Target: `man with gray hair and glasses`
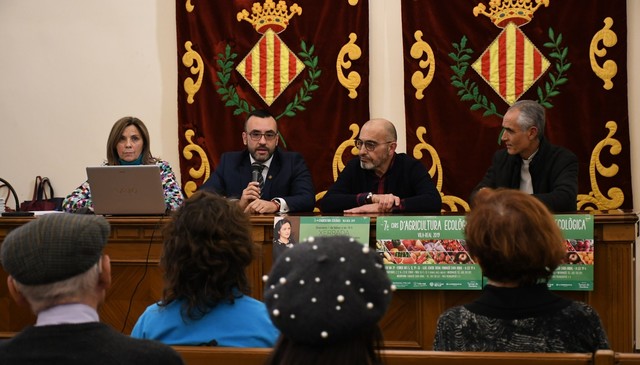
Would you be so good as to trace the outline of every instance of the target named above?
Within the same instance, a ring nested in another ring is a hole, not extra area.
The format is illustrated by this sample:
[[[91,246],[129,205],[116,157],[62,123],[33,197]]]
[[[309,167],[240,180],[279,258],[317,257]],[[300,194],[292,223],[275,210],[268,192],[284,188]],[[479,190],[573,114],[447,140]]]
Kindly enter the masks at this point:
[[[8,275],[7,282],[10,295],[21,305],[28,305],[37,316],[36,324],[28,327],[7,341],[0,343],[0,364],[119,364],[157,364],[178,365],[183,363],[178,353],[171,348],[158,342],[131,338],[100,322],[97,311],[99,305],[103,303],[111,281],[111,268],[109,256],[103,253],[110,231],[109,224],[103,217],[65,213],[44,215],[10,232],[3,241],[0,250],[0,262]]]
[[[247,149],[240,151],[223,153],[216,169],[209,179],[199,188],[214,192],[232,199],[238,199],[239,206],[247,213],[258,213],[262,214],[294,212],[311,212],[315,205],[315,192],[310,172],[301,154],[295,152],[283,151],[278,148],[278,128],[276,120],[268,111],[257,109],[250,113],[245,122],[245,129],[242,134],[242,140]]]
[[[403,153],[396,153],[397,135],[394,125],[386,119],[371,119],[363,125],[355,144],[359,151],[359,156],[349,161],[334,183],[320,202],[320,209],[324,212],[365,213],[396,212],[416,212],[433,213],[441,211],[441,196],[433,183],[425,166],[419,161]]]
[[[564,148],[553,145],[544,138],[545,120],[545,110],[543,106],[532,100],[522,100],[513,104],[504,115],[500,139],[507,147],[498,151],[494,154],[492,163],[482,180],[474,189],[471,195],[470,202],[480,189],[487,187],[492,188],[508,188],[520,190],[532,195],[541,201],[553,212],[575,212],[577,208],[578,174],[578,159],[574,153]]]

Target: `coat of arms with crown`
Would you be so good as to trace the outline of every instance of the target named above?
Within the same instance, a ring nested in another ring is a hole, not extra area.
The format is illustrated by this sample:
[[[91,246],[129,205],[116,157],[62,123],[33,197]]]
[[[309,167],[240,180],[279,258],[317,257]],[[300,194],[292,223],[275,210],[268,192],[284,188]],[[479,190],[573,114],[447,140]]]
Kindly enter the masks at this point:
[[[555,68],[550,71],[551,62],[528,38],[521,28],[532,20],[535,12],[543,6],[548,7],[549,0],[527,0],[490,0],[488,8],[481,2],[473,10],[474,16],[485,15],[502,31],[478,58],[470,64],[474,50],[467,47],[467,38],[463,36],[460,42],[452,44],[456,51],[449,54],[455,63],[452,67],[454,74],[451,78],[452,85],[459,89],[458,94],[461,100],[472,102],[471,110],[484,110],[484,116],[496,115],[501,116],[493,102],[479,92],[476,83],[465,76],[469,66],[508,104],[512,105],[548,72],[548,79],[543,86],[537,86],[538,102],[548,108],[552,107],[551,98],[560,94],[558,87],[568,81],[566,74],[571,65],[567,60],[568,48],[561,46],[562,34],[556,35],[551,27],[548,31],[550,40],[543,45],[552,51],[548,57],[555,59]]]
[[[297,112],[305,110],[304,104],[311,100],[313,91],[319,88],[317,80],[321,73],[318,67],[318,57],[313,55],[314,50],[313,46],[308,47],[304,41],[300,42],[301,51],[296,54],[291,49],[278,35],[287,29],[290,21],[297,15],[301,15],[303,10],[296,2],[290,6],[283,0],[276,3],[272,0],[265,0],[264,3],[254,2],[250,12],[245,9],[237,13],[237,21],[247,21],[262,36],[254,46],[234,68],[234,64],[237,54],[232,52],[231,47],[227,46],[225,52],[217,55],[217,62],[220,68],[217,74],[219,80],[215,83],[218,92],[227,107],[235,107],[234,115],[250,112],[252,107],[244,100],[240,98],[234,86],[229,83],[231,74],[235,69],[267,105],[271,106],[301,73],[307,68],[307,76],[301,88],[296,94],[294,98],[276,118],[283,116],[295,116]]]

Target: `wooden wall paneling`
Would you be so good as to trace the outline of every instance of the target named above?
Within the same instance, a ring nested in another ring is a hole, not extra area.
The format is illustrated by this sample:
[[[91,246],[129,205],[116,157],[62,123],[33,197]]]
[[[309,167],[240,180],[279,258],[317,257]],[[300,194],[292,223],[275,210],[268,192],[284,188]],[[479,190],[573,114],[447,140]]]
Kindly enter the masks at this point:
[[[614,222],[605,218],[601,223],[596,225],[594,232],[595,239],[594,256],[594,290],[590,292],[585,292],[586,299],[584,301],[591,305],[599,313],[611,345],[617,351],[632,352],[635,339],[634,328],[636,308],[635,301],[635,251],[636,223],[622,225],[620,221]]]

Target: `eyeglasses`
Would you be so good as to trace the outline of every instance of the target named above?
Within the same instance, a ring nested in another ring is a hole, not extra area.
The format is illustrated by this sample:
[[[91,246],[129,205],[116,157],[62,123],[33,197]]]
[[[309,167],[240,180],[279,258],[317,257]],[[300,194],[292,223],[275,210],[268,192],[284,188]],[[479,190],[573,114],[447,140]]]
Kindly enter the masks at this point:
[[[265,140],[269,141],[273,141],[277,136],[276,132],[269,131],[264,133],[261,133],[257,131],[253,131],[249,133],[250,138],[254,141],[260,141],[263,136],[264,136]]]
[[[394,143],[395,141],[380,142],[372,141],[364,141],[360,139],[356,139],[355,142],[356,148],[361,149],[363,145],[367,151],[374,151],[379,145],[384,144]]]

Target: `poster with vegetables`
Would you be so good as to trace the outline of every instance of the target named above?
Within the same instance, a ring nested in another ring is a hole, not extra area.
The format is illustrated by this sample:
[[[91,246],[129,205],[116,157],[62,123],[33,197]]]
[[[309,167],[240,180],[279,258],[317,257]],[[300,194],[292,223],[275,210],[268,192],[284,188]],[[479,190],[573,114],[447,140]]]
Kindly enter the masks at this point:
[[[471,258],[467,251],[463,235],[465,216],[413,216],[407,217],[391,216],[377,217],[376,230],[376,250],[383,259],[389,276],[398,289],[478,290],[482,289],[482,274],[479,266]]]
[[[594,239],[593,216],[588,214],[583,215],[577,214],[572,215],[554,215],[556,222],[563,233],[565,246],[567,251],[565,259],[565,263],[559,266],[554,273],[552,279],[549,283],[549,287],[553,290],[588,291],[593,290],[594,266]]]
[[[479,266],[468,253],[464,237],[465,216],[413,216],[407,217],[389,216],[377,218],[376,229],[376,250],[382,258],[391,279],[398,289],[480,290],[486,281]],[[548,286],[553,290],[580,291],[593,290],[593,260],[594,256],[593,217],[588,214],[574,214],[572,215],[555,215],[556,221],[564,235],[567,254],[564,262],[555,272]]]

